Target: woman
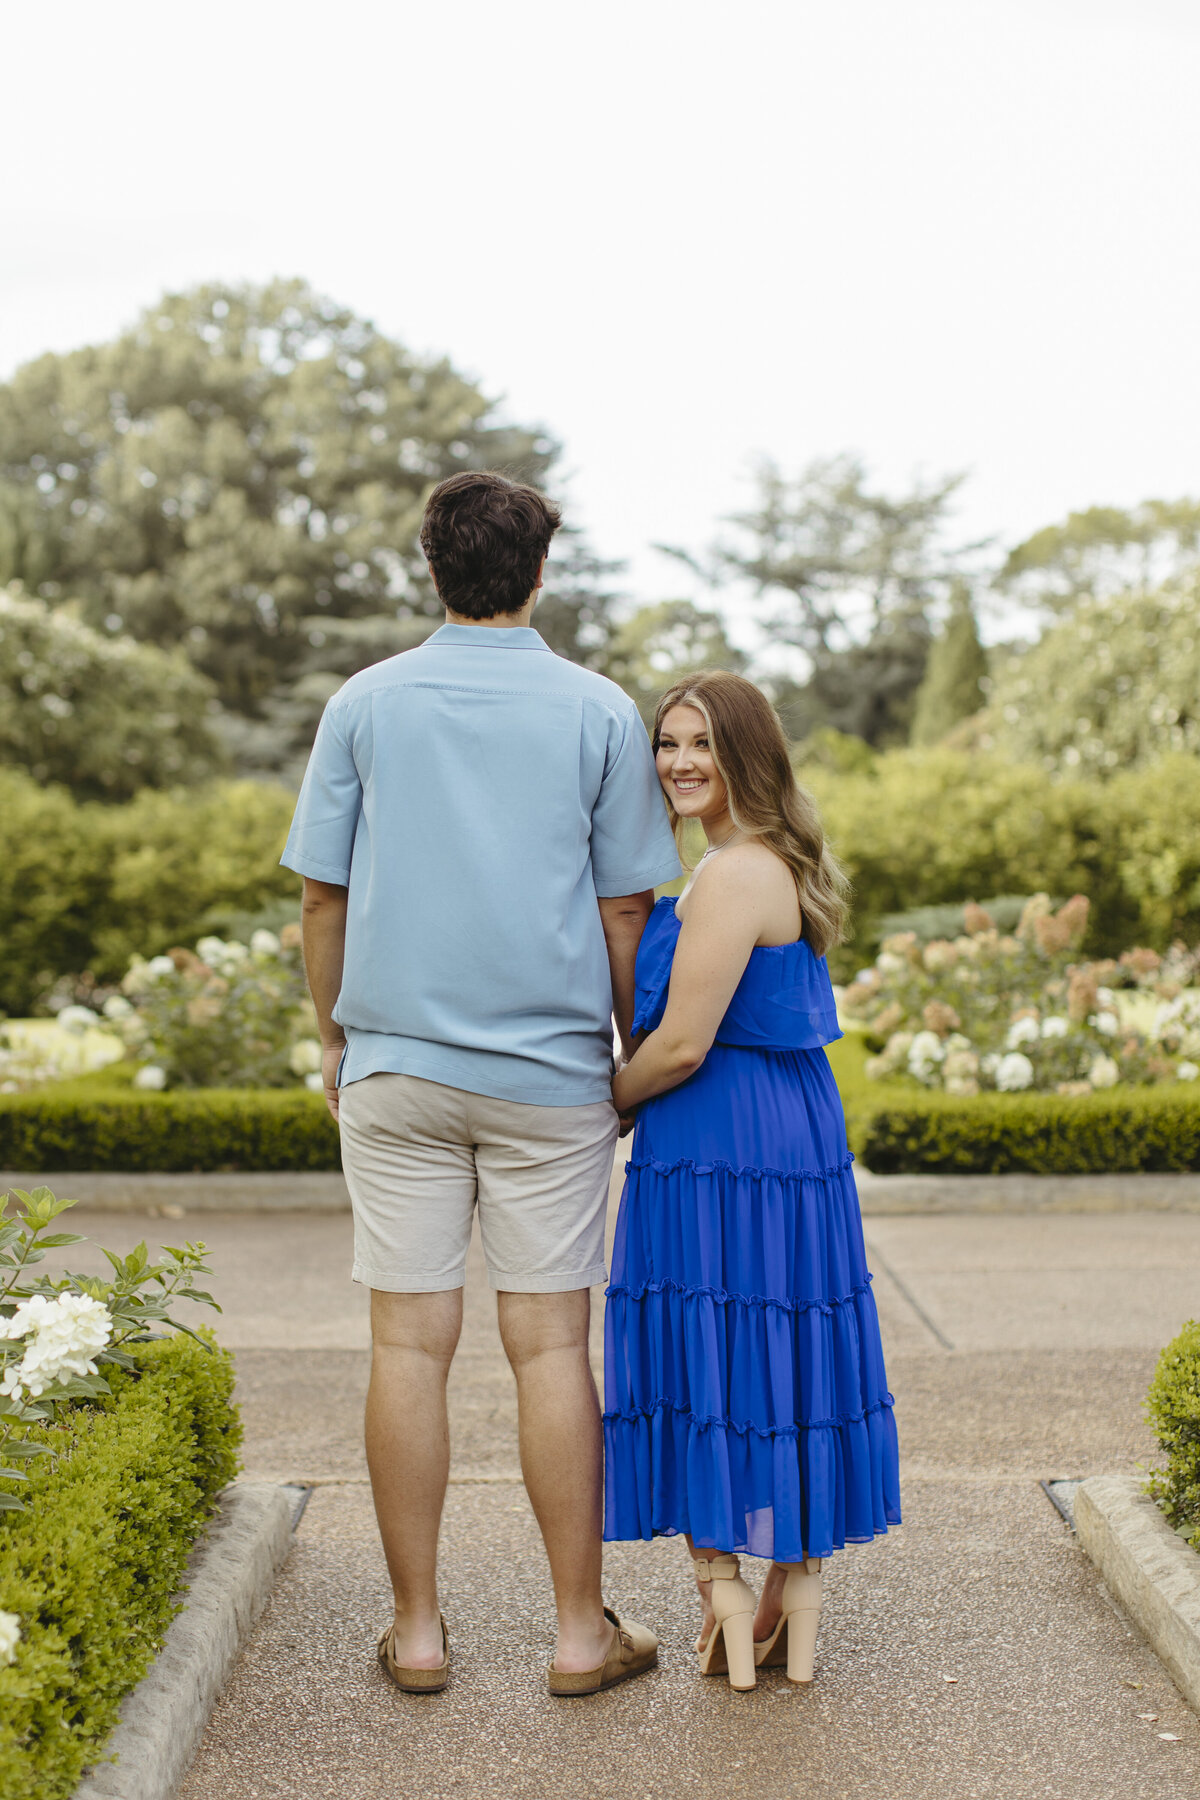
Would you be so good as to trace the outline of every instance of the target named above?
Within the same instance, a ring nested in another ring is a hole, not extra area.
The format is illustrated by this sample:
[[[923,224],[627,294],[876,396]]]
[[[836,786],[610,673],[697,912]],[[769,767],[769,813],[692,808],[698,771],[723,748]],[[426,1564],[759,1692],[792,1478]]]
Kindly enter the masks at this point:
[[[733,1688],[753,1688],[756,1667],[785,1663],[790,1680],[811,1681],[823,1558],[849,1541],[868,1541],[900,1520],[896,1436],[839,1096],[822,1047],[840,1036],[824,953],[842,933],[845,880],[826,847],[812,801],[795,784],[777,715],[749,680],[713,670],[678,682],[661,700],[654,735],[657,769],[679,835],[686,820],[699,820],[709,844],[682,896],[657,902],[637,953],[637,1051],[613,1082],[617,1111],[638,1116],[617,1228],[606,1316],[606,1539],[686,1534],[705,1612],[698,1647],[703,1673],[727,1672]],[[737,1551],[773,1559],[760,1600],[740,1578]]]

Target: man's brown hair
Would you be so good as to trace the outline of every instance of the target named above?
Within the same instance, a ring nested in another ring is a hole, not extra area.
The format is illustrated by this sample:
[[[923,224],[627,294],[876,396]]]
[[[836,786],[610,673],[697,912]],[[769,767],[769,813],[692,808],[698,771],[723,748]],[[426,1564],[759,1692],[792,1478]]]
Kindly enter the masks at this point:
[[[561,510],[537,490],[491,471],[462,471],[440,482],[430,495],[421,524],[420,543],[430,565],[439,598],[452,612],[480,620],[519,611],[532,593],[552,537],[561,522]]]

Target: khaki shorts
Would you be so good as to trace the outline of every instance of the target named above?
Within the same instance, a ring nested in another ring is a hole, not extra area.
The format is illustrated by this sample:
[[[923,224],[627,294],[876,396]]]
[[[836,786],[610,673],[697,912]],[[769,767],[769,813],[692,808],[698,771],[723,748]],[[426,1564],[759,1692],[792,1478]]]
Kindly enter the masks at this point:
[[[355,1233],[354,1280],[379,1290],[400,1293],[440,1291],[462,1287],[474,1208],[478,1204],[482,1244],[491,1287],[510,1292],[563,1292],[605,1281],[604,1240],[606,1204],[618,1126],[617,1114],[608,1102],[569,1106],[531,1105],[479,1095],[404,1074],[376,1073],[341,1088],[339,1107],[343,1167],[353,1206]]]

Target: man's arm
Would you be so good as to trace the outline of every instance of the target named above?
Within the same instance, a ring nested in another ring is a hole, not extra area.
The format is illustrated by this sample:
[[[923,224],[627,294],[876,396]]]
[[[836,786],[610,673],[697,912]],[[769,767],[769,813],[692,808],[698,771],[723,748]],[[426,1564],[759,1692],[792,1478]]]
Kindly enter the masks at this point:
[[[631,1029],[634,1013],[634,968],[637,950],[645,925],[653,906],[653,889],[648,889],[637,894],[597,899],[608,953],[616,1022],[625,1058],[633,1055]]]
[[[323,1050],[322,1069],[325,1097],[332,1116],[338,1118],[337,1068],[345,1045],[344,1031],[331,1017],[342,983],[348,888],[304,877],[302,908],[302,941],[305,972],[316,1013]]]

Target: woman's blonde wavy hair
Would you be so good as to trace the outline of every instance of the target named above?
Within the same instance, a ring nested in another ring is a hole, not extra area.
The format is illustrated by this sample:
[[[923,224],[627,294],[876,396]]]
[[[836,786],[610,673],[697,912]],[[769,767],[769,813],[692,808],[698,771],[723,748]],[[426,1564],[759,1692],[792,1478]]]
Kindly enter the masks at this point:
[[[819,957],[843,939],[848,904],[849,882],[826,844],[815,802],[796,782],[789,759],[787,739],[773,706],[752,682],[728,670],[702,670],[678,680],[661,698],[654,721],[653,744],[657,754],[663,718],[673,706],[693,706],[705,719],[710,753],[728,791],[730,817],[739,831],[759,839],[787,864],[796,882],[802,919],[802,934]],[[683,821],[667,796],[677,842],[682,850]]]

